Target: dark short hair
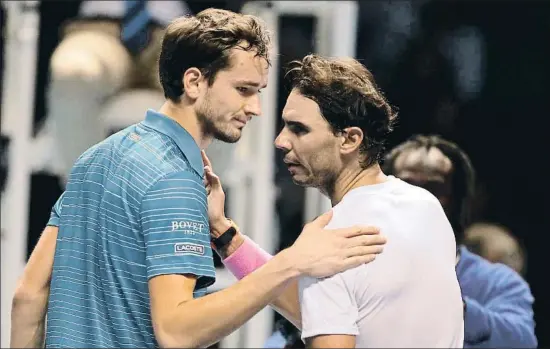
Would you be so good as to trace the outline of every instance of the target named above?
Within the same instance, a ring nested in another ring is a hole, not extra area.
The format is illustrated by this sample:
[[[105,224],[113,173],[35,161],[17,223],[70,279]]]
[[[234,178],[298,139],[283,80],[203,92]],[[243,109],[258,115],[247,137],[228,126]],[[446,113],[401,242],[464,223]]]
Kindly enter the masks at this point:
[[[193,67],[200,69],[203,75],[208,78],[208,83],[212,84],[217,73],[230,65],[230,57],[229,50],[236,47],[249,51],[255,50],[259,56],[265,59],[269,64],[269,56],[270,34],[265,25],[258,17],[235,13],[230,11],[210,8],[200,12],[195,16],[184,16],[175,20],[168,25],[163,38],[159,60],[159,77],[166,98],[178,103],[184,91],[182,77],[186,70]]]
[[[437,148],[450,160],[453,165],[452,188],[452,196],[453,210],[450,214],[453,216],[448,218],[455,229],[455,234],[459,243],[462,238],[464,230],[472,222],[472,202],[474,198],[476,190],[476,175],[471,161],[467,154],[456,144],[437,135],[414,135],[404,142],[394,148],[385,156],[382,168],[386,174],[395,174],[395,160],[403,153],[409,151],[424,148],[428,150],[433,147]]]
[[[304,96],[313,100],[318,104],[322,114],[336,134],[349,127],[358,127],[364,132],[364,138],[360,150],[366,156],[361,161],[362,168],[366,168],[380,161],[383,154],[387,137],[393,128],[397,115],[377,86],[371,73],[364,65],[352,58],[327,58],[312,54],[298,61],[290,62],[286,76],[288,89],[296,89]]]

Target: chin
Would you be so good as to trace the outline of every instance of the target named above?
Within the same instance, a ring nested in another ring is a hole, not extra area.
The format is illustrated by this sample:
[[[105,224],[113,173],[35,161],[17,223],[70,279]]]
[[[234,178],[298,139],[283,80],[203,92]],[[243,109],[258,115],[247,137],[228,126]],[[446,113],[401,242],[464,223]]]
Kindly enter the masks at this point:
[[[312,181],[308,178],[303,176],[297,175],[293,175],[292,178],[293,183],[302,187],[312,187],[313,185]]]
[[[236,131],[238,132],[221,132],[214,134],[214,138],[220,141],[227,143],[235,143],[239,141],[241,137],[242,133],[241,131]]]

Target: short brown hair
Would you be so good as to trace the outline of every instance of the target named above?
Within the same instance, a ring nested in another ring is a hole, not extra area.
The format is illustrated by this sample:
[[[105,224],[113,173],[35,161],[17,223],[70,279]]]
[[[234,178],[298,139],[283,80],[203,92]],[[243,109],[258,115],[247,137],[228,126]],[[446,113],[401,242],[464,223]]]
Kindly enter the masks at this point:
[[[366,168],[380,161],[384,151],[386,139],[393,128],[397,115],[378,88],[370,71],[358,61],[352,58],[326,58],[316,55],[308,55],[301,60],[291,62],[286,76],[289,89],[296,89],[304,96],[313,100],[318,104],[322,114],[336,134],[348,127],[360,127],[365,135],[360,149],[366,156],[361,162],[361,167]]]
[[[240,14],[225,10],[211,8],[200,12],[195,16],[185,16],[177,19],[167,26],[163,39],[159,60],[159,77],[166,98],[179,103],[183,90],[182,77],[186,70],[192,67],[198,68],[208,79],[209,84],[213,83],[217,72],[228,67],[230,63],[229,50],[238,46],[247,51],[256,50],[258,56],[266,59],[269,65],[269,56],[270,34],[265,25],[258,17]]]

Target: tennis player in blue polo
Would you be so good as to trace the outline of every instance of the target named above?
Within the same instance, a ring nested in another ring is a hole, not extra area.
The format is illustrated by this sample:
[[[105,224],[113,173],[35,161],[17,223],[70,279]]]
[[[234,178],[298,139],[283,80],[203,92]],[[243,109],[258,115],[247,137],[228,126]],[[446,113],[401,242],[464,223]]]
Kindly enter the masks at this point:
[[[153,111],[148,111],[144,122],[128,128],[86,151],[77,161],[71,173],[65,192],[55,205],[48,225],[58,226],[59,230],[51,284],[47,324],[47,346],[65,343],[74,346],[100,346],[120,345],[135,347],[155,345],[149,307],[148,279],[161,274],[192,274],[197,276],[196,295],[204,293],[205,287],[213,283],[215,276],[206,212],[207,200],[202,178],[203,166],[200,151],[193,139],[176,121]],[[68,338],[63,343],[57,338]]]
[[[65,191],[54,207],[51,218],[27,264],[14,296],[12,310],[11,347],[42,347],[61,348],[84,348],[205,347],[218,341],[242,325],[265,306],[271,304],[299,323],[296,281],[300,276],[324,277],[372,261],[385,241],[375,228],[355,227],[333,230],[323,229],[330,219],[330,212],[307,225],[294,245],[262,263],[262,267],[224,290],[205,296],[206,287],[214,282],[215,274],[211,244],[221,250],[245,240],[238,227],[213,205],[208,205],[209,197],[224,196],[220,183],[209,167],[205,170],[201,152],[214,138],[227,142],[238,142],[245,124],[253,117],[261,114],[259,92],[266,86],[269,63],[269,35],[259,18],[209,8],[193,17],[182,17],[167,26],[159,60],[159,70],[166,101],[157,112],[148,111],[144,121],[123,130],[90,148],[79,157],[71,171]],[[242,260],[231,259],[242,269],[247,268],[255,258],[242,253]],[[255,246],[247,240],[242,245],[253,251]],[[208,198],[205,185],[211,190]]]

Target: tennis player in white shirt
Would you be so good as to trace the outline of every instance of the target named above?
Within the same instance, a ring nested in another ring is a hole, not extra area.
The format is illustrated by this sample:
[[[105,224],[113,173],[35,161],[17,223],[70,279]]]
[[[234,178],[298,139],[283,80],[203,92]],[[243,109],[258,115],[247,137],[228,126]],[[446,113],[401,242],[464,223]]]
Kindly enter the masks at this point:
[[[425,190],[384,174],[379,165],[386,138],[392,129],[396,115],[376,85],[372,75],[362,64],[350,58],[324,58],[310,54],[292,67],[287,75],[292,90],[283,111],[284,127],[275,141],[276,147],[285,153],[284,159],[295,183],[302,186],[315,187],[332,199],[333,217],[327,228],[337,228],[361,224],[376,225],[388,240],[383,253],[377,256],[375,261],[324,279],[304,277],[299,280],[302,336],[309,348],[378,348],[389,347],[412,348],[462,348],[464,335],[463,308],[460,289],[455,270],[456,248],[453,231],[438,200]]]

